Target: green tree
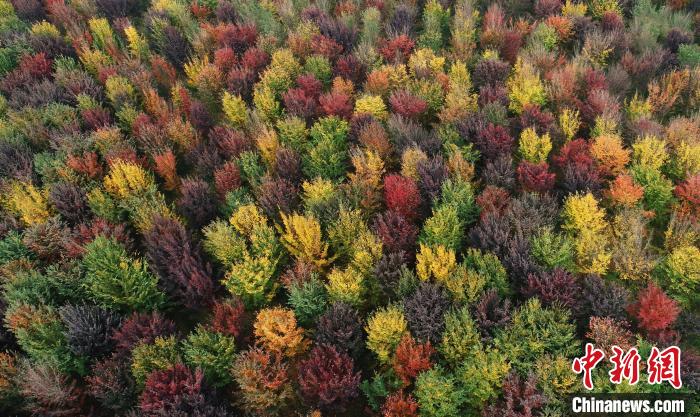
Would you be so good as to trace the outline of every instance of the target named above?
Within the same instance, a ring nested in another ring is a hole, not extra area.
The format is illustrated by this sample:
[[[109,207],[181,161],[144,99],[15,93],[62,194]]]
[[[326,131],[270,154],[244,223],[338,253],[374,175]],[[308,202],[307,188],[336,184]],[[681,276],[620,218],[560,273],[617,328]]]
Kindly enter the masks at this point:
[[[122,310],[138,310],[142,311],[156,309],[164,303],[164,295],[158,288],[158,277],[149,272],[147,263],[137,259],[133,259],[128,256],[124,247],[112,239],[99,236],[86,246],[82,263],[85,270],[85,279],[84,284],[92,297],[99,303],[106,307]]]

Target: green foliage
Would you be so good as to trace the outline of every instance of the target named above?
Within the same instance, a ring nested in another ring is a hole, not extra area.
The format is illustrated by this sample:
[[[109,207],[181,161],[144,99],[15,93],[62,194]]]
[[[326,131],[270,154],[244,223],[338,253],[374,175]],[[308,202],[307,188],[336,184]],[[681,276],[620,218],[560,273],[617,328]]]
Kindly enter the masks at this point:
[[[379,373],[375,373],[372,378],[362,381],[360,388],[362,392],[365,396],[368,404],[373,410],[378,411],[386,397],[396,390],[400,388],[402,384],[399,378],[393,373],[393,369],[389,369],[387,372]]]
[[[690,15],[681,11],[677,12],[672,11],[666,4],[658,8],[652,0],[640,0],[635,3],[632,13],[633,16],[630,25],[630,30],[633,34],[634,44],[639,50],[647,50],[657,47],[659,39],[665,37],[672,28],[676,28],[687,33],[692,31],[692,19]]]
[[[29,250],[23,242],[20,234],[15,231],[10,231],[0,242],[0,264],[4,264],[12,261],[16,261],[22,259],[31,259],[31,254]]]
[[[19,328],[14,331],[17,343],[28,356],[34,361],[51,365],[66,373],[74,372],[85,374],[85,359],[77,356],[71,352],[65,335],[66,330],[56,310],[50,307],[30,308],[27,317],[28,321],[24,327]],[[11,317],[15,311],[9,310],[6,317]],[[17,306],[22,310],[27,306]]]
[[[457,207],[453,205],[445,205],[439,207],[434,210],[432,216],[427,219],[424,225],[419,238],[420,243],[430,247],[441,246],[456,252],[460,251],[465,233],[464,232],[464,224],[458,216]]]
[[[287,117],[287,118],[279,120],[276,125],[280,142],[284,145],[300,153],[306,151],[308,146],[308,131],[306,127],[306,122],[302,119],[298,117]]]
[[[78,271],[64,271],[52,265],[44,273],[34,270],[18,272],[12,279],[4,283],[3,288],[5,300],[9,306],[30,305],[36,306],[45,305],[58,307],[67,303],[80,301],[86,295],[79,278]]]
[[[365,328],[367,335],[367,348],[376,354],[380,362],[387,364],[390,358],[401,339],[407,331],[407,322],[401,309],[395,306],[391,306],[375,311],[370,317]]]
[[[362,14],[362,29],[360,35],[360,42],[365,44],[376,45],[377,41],[381,35],[382,30],[381,21],[381,13],[376,7],[367,7]]]
[[[471,183],[460,178],[456,179],[448,179],[442,184],[441,189],[440,206],[454,206],[456,209],[457,218],[466,225],[473,223],[477,219],[479,212],[479,208],[476,204],[473,187]]]
[[[99,235],[95,240],[86,246],[82,263],[85,270],[85,278],[84,283],[90,295],[99,303],[109,308],[124,310],[132,309],[141,311],[156,309],[164,303],[164,295],[158,290],[158,278],[148,271],[148,265],[143,261],[130,258],[123,247],[114,240]]]
[[[531,250],[532,254],[539,263],[547,268],[552,269],[557,267],[572,271],[575,271],[574,258],[574,249],[571,240],[565,235],[555,232],[550,228],[544,228],[531,238]]]
[[[247,251],[245,239],[236,233],[236,230],[229,224],[221,220],[217,220],[203,229],[204,238],[203,243],[204,250],[223,265],[229,266],[245,255]]]
[[[530,298],[514,315],[511,323],[503,329],[498,330],[493,344],[506,356],[514,368],[520,371],[527,371],[533,369],[536,359],[545,354],[558,354],[569,356],[578,351],[574,336],[575,327],[570,321],[570,316],[567,311],[556,308],[542,308],[538,298]]]
[[[506,270],[497,256],[490,252],[484,252],[475,248],[469,248],[464,256],[464,265],[470,270],[474,271],[478,274],[483,277],[485,282],[484,289],[488,289],[492,288],[497,290],[502,295],[507,295],[511,292]]]
[[[668,207],[673,198],[673,183],[660,172],[659,170],[642,166],[635,166],[631,169],[634,182],[644,187],[643,205],[647,209],[655,212],[658,216],[663,217],[667,212]]]
[[[487,350],[475,349],[471,353],[459,366],[455,372],[456,379],[463,392],[468,393],[465,399],[465,407],[469,414],[475,416],[479,416],[483,406],[494,400],[499,394],[503,380],[510,370],[510,365],[504,356],[497,350]]]
[[[548,133],[538,136],[534,128],[527,128],[521,133],[519,145],[519,153],[522,158],[527,161],[535,164],[545,162],[552,148],[551,138]]]
[[[289,289],[289,305],[294,311],[295,315],[301,324],[308,327],[312,326],[318,317],[326,310],[327,304],[327,296],[324,285],[319,279],[314,276],[309,280],[302,283],[295,283]]]
[[[415,395],[418,401],[421,412],[421,416],[432,417],[455,417],[460,416],[460,408],[464,402],[466,397],[466,392],[460,390],[454,377],[448,374],[441,366],[436,366],[431,369],[422,373],[417,377]]]
[[[507,82],[510,102],[508,107],[516,113],[521,113],[527,104],[544,105],[547,100],[543,84],[537,71],[531,63],[520,58],[519,57],[513,73]]]
[[[157,337],[152,344],[140,344],[135,347],[132,352],[131,371],[133,378],[139,386],[143,386],[149,374],[154,371],[159,370],[164,370],[169,368],[177,363],[181,362],[181,356],[177,341],[173,335],[168,337]]]
[[[303,68],[304,71],[313,75],[324,85],[329,86],[333,75],[331,63],[329,61],[325,56],[315,55],[307,58]]]
[[[209,382],[218,387],[226,385],[232,381],[231,369],[236,356],[236,347],[234,338],[220,333],[209,331],[200,326],[192,333],[188,337],[183,343],[182,349],[185,361],[194,368],[200,368]]]
[[[700,303],[700,298],[698,295],[698,287],[700,287],[700,250],[695,246],[681,246],[676,248],[658,265],[656,273],[662,283],[664,283],[670,294],[680,301],[681,305],[690,308],[697,307]]]
[[[303,155],[302,166],[305,175],[311,178],[319,177],[330,180],[336,181],[345,176],[349,154],[346,141],[349,130],[348,123],[334,116],[330,116],[319,119],[312,127],[310,131],[310,144],[308,152]]]
[[[700,63],[700,45],[694,44],[683,44],[679,46],[678,54],[678,58],[681,64],[682,65],[690,67],[697,67]]]
[[[445,328],[443,332],[442,339],[438,349],[447,362],[452,367],[457,367],[463,362],[468,360],[475,352],[482,349],[480,335],[467,307],[463,307],[458,309],[454,309],[448,312],[445,316]]]
[[[246,104],[240,96],[234,96],[227,92],[224,92],[222,99],[222,109],[229,123],[236,127],[241,127],[245,125],[247,121],[247,108]]]
[[[265,169],[258,153],[253,151],[245,151],[239,155],[236,161],[237,166],[239,167],[243,178],[252,188],[254,188],[260,185],[263,176],[265,172]]]
[[[555,49],[559,40],[555,28],[549,25],[543,23],[539,23],[530,34],[528,41],[528,47],[535,48],[541,45],[547,50],[551,51]]]
[[[257,257],[253,258],[247,255],[231,267],[223,282],[227,289],[233,294],[241,297],[248,307],[261,306],[269,302],[275,295],[278,285],[274,279],[276,271],[276,262],[274,262],[267,257]]]
[[[418,43],[419,47],[429,48],[438,53],[446,40],[449,29],[450,12],[442,7],[442,6],[437,0],[431,0],[425,4],[423,15],[423,33],[419,36]]]

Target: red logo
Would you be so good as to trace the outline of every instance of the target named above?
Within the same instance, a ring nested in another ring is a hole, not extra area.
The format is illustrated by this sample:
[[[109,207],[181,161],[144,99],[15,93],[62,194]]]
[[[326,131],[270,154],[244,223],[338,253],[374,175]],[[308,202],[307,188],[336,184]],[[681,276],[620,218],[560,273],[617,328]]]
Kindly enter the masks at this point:
[[[667,380],[674,388],[678,389],[682,387],[680,371],[680,365],[681,351],[679,347],[672,346],[660,351],[654,346],[647,361],[647,367],[649,375],[648,380],[649,384],[660,384]]]
[[[682,388],[680,369],[681,349],[675,345],[660,351],[657,347],[653,347],[647,360],[648,384],[659,384],[667,382],[676,389]],[[608,373],[612,384],[620,384],[624,379],[631,385],[635,385],[639,380],[641,357],[636,348],[631,348],[626,352],[618,346],[612,346],[613,355],[609,358],[613,366]],[[592,373],[595,368],[605,357],[605,353],[600,349],[596,349],[592,343],[586,343],[584,356],[575,358],[572,364],[572,369],[575,374],[583,374],[583,386],[589,390],[593,390]]]
[[[604,359],[605,355],[603,351],[595,348],[593,344],[587,343],[585,347],[585,355],[580,358],[575,358],[572,364],[572,370],[577,374],[583,373],[583,383],[585,388],[589,390],[593,390],[592,375],[592,371],[598,363]]]

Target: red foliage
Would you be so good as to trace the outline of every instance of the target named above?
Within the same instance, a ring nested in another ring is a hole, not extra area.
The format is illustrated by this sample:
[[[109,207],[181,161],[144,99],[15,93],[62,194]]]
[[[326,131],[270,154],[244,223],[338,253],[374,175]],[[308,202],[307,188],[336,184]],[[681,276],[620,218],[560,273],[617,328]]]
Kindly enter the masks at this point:
[[[86,381],[88,385],[88,393],[99,401],[101,405],[115,411],[122,411],[131,407],[132,403],[135,399],[135,384],[131,375],[131,371],[128,362],[115,355],[95,363],[92,367],[92,374],[86,377]]]
[[[400,251],[413,255],[416,241],[418,234],[418,229],[416,225],[408,221],[403,215],[391,210],[389,210],[384,213],[376,217],[374,223],[374,230],[381,240],[387,253],[396,253]]]
[[[289,214],[293,212],[299,204],[298,190],[290,181],[285,178],[276,178],[266,177],[258,190],[257,196],[258,203],[266,215],[277,222],[281,222],[280,213]]]
[[[610,317],[598,317],[592,316],[589,322],[589,329],[585,336],[594,342],[597,348],[601,349],[608,355],[612,355],[612,346],[615,345],[626,351],[633,347],[635,340],[634,336],[628,329],[628,323],[624,321],[620,321]]]
[[[618,175],[613,181],[611,181],[609,189],[606,194],[608,198],[609,198],[615,203],[623,205],[633,205],[643,197],[644,192],[644,188],[634,183],[633,178],[629,175]],[[676,192],[678,189],[681,185],[680,185],[676,187]]]
[[[39,53],[35,55],[26,55],[22,57],[16,70],[24,74],[27,74],[33,78],[38,79],[50,76],[52,69],[52,63],[50,59],[48,59],[44,53]]]
[[[76,229],[72,241],[67,246],[68,255],[75,257],[80,256],[84,251],[84,247],[91,242],[98,236],[104,236],[114,239],[128,249],[133,248],[133,241],[123,224],[112,224],[105,220],[98,218],[93,221],[90,225],[80,224]]]
[[[94,179],[102,176],[103,172],[102,166],[98,160],[98,155],[94,152],[87,152],[80,156],[69,156],[66,163],[68,167],[78,173]]]
[[[220,69],[222,73],[228,73],[237,63],[237,57],[235,52],[232,48],[228,47],[222,47],[224,48],[217,49],[214,53],[214,64]]]
[[[555,181],[555,174],[548,172],[549,165],[545,162],[536,164],[526,161],[522,161],[518,167],[517,170],[518,179],[524,190],[543,193],[552,189]]]
[[[604,72],[595,69],[587,68],[580,82],[579,88],[584,94],[593,92],[599,90],[608,90],[608,83]]]
[[[332,92],[321,95],[319,101],[323,115],[334,115],[349,120],[353,112],[353,108],[350,97],[346,94],[339,92]]]
[[[304,118],[309,119],[315,116],[317,111],[317,102],[315,98],[309,95],[301,88],[293,88],[283,93],[282,97],[285,107],[290,114]]]
[[[379,49],[380,54],[389,62],[396,63],[400,63],[405,61],[410,56],[412,51],[415,46],[415,41],[405,34],[401,34],[391,39],[384,41]]]
[[[211,12],[211,11],[207,6],[198,4],[196,2],[192,2],[190,5],[190,9],[193,15],[199,20],[204,20]]]
[[[523,43],[523,35],[519,32],[515,30],[510,30],[505,32],[504,36],[504,40],[502,45],[500,49],[500,53],[504,60],[514,65],[518,55],[518,53]]]
[[[409,221],[414,221],[418,216],[418,210],[421,204],[421,198],[419,189],[415,181],[410,178],[404,177],[398,174],[390,174],[385,177],[384,182],[384,197],[387,208],[400,214]]]
[[[574,164],[589,168],[594,164],[594,160],[590,153],[590,147],[588,142],[581,138],[573,140],[565,144],[560,150],[557,155],[553,156],[552,159],[554,163],[558,168],[562,169],[570,164]]]
[[[243,152],[253,149],[252,141],[243,133],[239,131],[230,129],[222,126],[217,126],[211,130],[209,137],[211,141],[216,147],[219,154],[225,159],[232,159],[238,157]]]
[[[270,62],[270,55],[264,51],[256,47],[254,47],[245,51],[241,59],[241,63],[244,68],[251,70],[255,73],[259,72],[261,69],[266,67]]]
[[[159,336],[166,336],[174,334],[176,331],[175,323],[164,317],[157,311],[152,313],[133,313],[129,318],[122,322],[121,326],[115,330],[112,336],[116,344],[116,349],[118,353],[128,354],[133,348],[139,344],[150,344]]]
[[[212,302],[214,287],[209,264],[204,261],[198,248],[192,242],[184,227],[175,220],[158,215],[153,219],[151,228],[144,237],[150,267],[160,276],[159,284],[169,296],[186,307],[193,309],[205,307]]]
[[[537,133],[541,135],[549,131],[556,120],[550,111],[542,111],[539,106],[531,104],[526,104],[520,116],[520,124],[523,129],[530,127],[534,127]]]
[[[211,29],[215,39],[220,47],[229,47],[239,54],[243,53],[249,48],[255,45],[258,35],[256,27],[251,24],[240,25],[228,24],[221,24]]]
[[[229,336],[233,336],[236,341],[242,338],[244,332],[247,332],[249,325],[249,319],[242,301],[238,299],[228,301],[215,301],[212,308],[212,315],[209,325],[212,331],[224,334]]]
[[[232,94],[241,96],[246,99],[250,99],[251,97],[253,84],[254,84],[257,77],[257,70],[250,69],[244,66],[238,66],[231,69],[226,78],[227,88]]]
[[[85,125],[88,130],[95,130],[101,127],[111,124],[112,119],[110,113],[106,109],[98,108],[94,108],[90,109],[86,109],[81,111],[81,115],[84,121]]]
[[[382,407],[382,417],[418,417],[418,403],[410,394],[405,396],[402,391],[397,391],[387,397],[383,406]]]
[[[510,196],[507,190],[499,187],[488,185],[476,199],[476,203],[480,208],[481,212],[480,216],[482,219],[491,213],[494,213],[499,215],[503,214],[508,207],[510,202]]]
[[[496,85],[488,84],[479,88],[479,93],[478,102],[479,106],[483,107],[490,103],[499,103],[505,106],[508,104],[507,89],[502,85]]]
[[[362,81],[365,75],[365,68],[362,62],[358,58],[353,55],[345,55],[338,58],[334,67],[334,74],[348,80],[352,81],[355,85],[359,85]]]
[[[332,61],[332,60],[343,52],[343,46],[338,43],[334,40],[326,36],[322,35],[315,35],[312,39],[312,49],[313,53],[324,56],[325,57]]]
[[[505,20],[505,15],[501,6],[497,3],[491,3],[484,15],[482,25],[482,31],[480,35],[480,40],[481,46],[485,49],[489,48],[494,49],[498,49],[502,46],[504,38]]]
[[[357,396],[361,373],[354,373],[354,366],[352,358],[346,353],[338,352],[334,346],[322,345],[314,348],[307,359],[299,363],[299,374],[298,381],[302,398],[311,405],[327,410],[343,410],[348,401]]]
[[[240,187],[242,183],[240,171],[235,162],[229,161],[217,169],[214,173],[214,180],[215,188],[220,199],[224,199],[227,193]]]
[[[524,381],[517,372],[511,371],[505,379],[503,383],[503,399],[497,403],[491,404],[484,409],[483,415],[488,416],[527,417],[533,416],[539,414],[538,410],[546,403],[546,397],[540,393],[537,387],[537,379],[534,374],[529,374]]]
[[[535,296],[539,298],[545,306],[558,305],[573,309],[576,305],[578,296],[580,292],[580,288],[574,275],[562,269],[556,268],[551,272],[545,272],[538,274],[530,274],[527,279],[527,285],[524,292],[529,296]]]
[[[503,126],[498,126],[490,123],[487,127],[479,131],[476,140],[476,144],[487,159],[494,159],[501,155],[510,154],[512,151],[514,139]]]
[[[154,156],[154,161],[155,165],[154,170],[164,181],[164,188],[167,190],[173,190],[177,189],[180,183],[180,180],[176,171],[176,161],[175,156],[172,151],[168,149],[164,152]]]
[[[172,415],[205,415],[210,416],[223,415],[212,410],[213,393],[206,389],[202,372],[199,368],[193,373],[190,369],[181,364],[177,364],[166,370],[152,372],[146,381],[144,389],[139,400],[139,407],[144,416],[149,417]]]
[[[216,200],[216,196],[210,186],[206,181],[199,179],[185,179],[182,183],[180,190],[180,196],[176,202],[177,210],[188,222],[188,226],[194,230],[199,230],[211,221],[217,215],[218,209]]]
[[[303,74],[297,77],[296,81],[298,88],[302,89],[307,96],[314,99],[318,99],[322,91],[323,85],[314,75],[310,74]]]
[[[637,298],[637,302],[627,307],[627,312],[635,318],[640,328],[644,330],[648,336],[655,340],[667,337],[671,326],[676,320],[680,312],[680,308],[676,301],[667,296],[664,291],[652,282],[649,282],[647,287],[639,292]]]
[[[432,366],[431,356],[435,353],[435,349],[431,345],[430,340],[423,343],[418,343],[409,335],[405,335],[397,347],[396,353],[394,358],[393,367],[396,374],[407,387],[418,374],[431,368]]]
[[[60,372],[54,367],[42,364],[30,364],[24,371],[18,385],[11,386],[18,388],[22,395],[31,400],[26,402],[27,408],[31,415],[51,417],[72,416],[78,416],[87,415],[85,409],[87,397],[83,389],[73,377]]]
[[[613,11],[605,12],[601,18],[601,25],[605,31],[616,31],[622,29],[624,30],[624,21],[621,15]]]
[[[700,219],[700,174],[696,174],[675,187],[674,193],[680,201],[680,212],[691,215],[695,219]]]
[[[404,90],[395,92],[390,96],[389,101],[394,112],[405,117],[414,119],[417,118],[426,111],[427,107],[426,101]]]
[[[301,158],[298,152],[292,149],[285,147],[281,147],[276,151],[274,163],[273,171],[277,177],[286,179],[294,184],[298,184],[301,180],[302,176],[301,169]]]
[[[289,268],[280,276],[280,280],[284,286],[288,289],[294,286],[299,286],[311,280],[316,269],[313,264],[304,262],[298,260],[294,262],[293,266]]]
[[[158,55],[154,55],[151,59],[151,71],[155,79],[159,85],[167,89],[170,89],[177,78],[176,69],[164,58]]]
[[[561,0],[537,0],[535,4],[534,9],[536,15],[541,18],[553,15],[559,14],[562,8],[562,4]]]
[[[605,114],[618,115],[620,111],[620,105],[615,96],[613,96],[606,90],[600,89],[598,90],[594,90],[589,93],[586,101],[581,102],[579,108],[583,121],[589,125],[593,125],[597,116]]]

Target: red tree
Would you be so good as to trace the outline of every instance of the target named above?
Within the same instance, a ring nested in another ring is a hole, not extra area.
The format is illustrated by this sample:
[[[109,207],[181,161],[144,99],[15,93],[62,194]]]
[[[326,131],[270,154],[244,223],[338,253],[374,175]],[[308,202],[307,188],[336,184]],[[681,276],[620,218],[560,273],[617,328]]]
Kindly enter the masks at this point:
[[[395,92],[390,96],[389,101],[394,112],[405,117],[414,119],[417,118],[426,111],[427,107],[426,101],[414,95],[407,91],[404,90]]]
[[[411,395],[405,396],[401,390],[388,396],[382,408],[382,413],[383,417],[418,417],[418,403]]]
[[[527,161],[522,161],[517,169],[518,180],[524,190],[529,191],[543,193],[552,189],[555,182],[555,174],[548,172],[549,165],[545,162],[535,164]]]
[[[645,331],[648,336],[656,340],[663,339],[669,336],[671,331],[669,328],[675,321],[678,316],[680,309],[676,301],[667,296],[664,291],[651,281],[646,288],[640,291],[637,298],[637,302],[628,307],[628,313],[636,319],[639,327]]]
[[[412,179],[396,174],[390,174],[384,178],[384,196],[387,208],[400,214],[409,221],[415,220],[418,216],[418,212],[421,202],[420,192],[416,183]]]
[[[431,356],[436,352],[429,340],[424,343],[418,343],[409,335],[405,335],[397,347],[396,354],[394,358],[393,367],[396,374],[402,381],[405,386],[409,386],[411,382],[418,374],[431,368],[432,366]]]
[[[353,361],[348,354],[338,352],[334,346],[322,345],[314,348],[307,359],[299,363],[299,374],[298,381],[303,398],[311,405],[328,410],[342,410],[349,400],[357,396],[361,373],[355,373]]]

